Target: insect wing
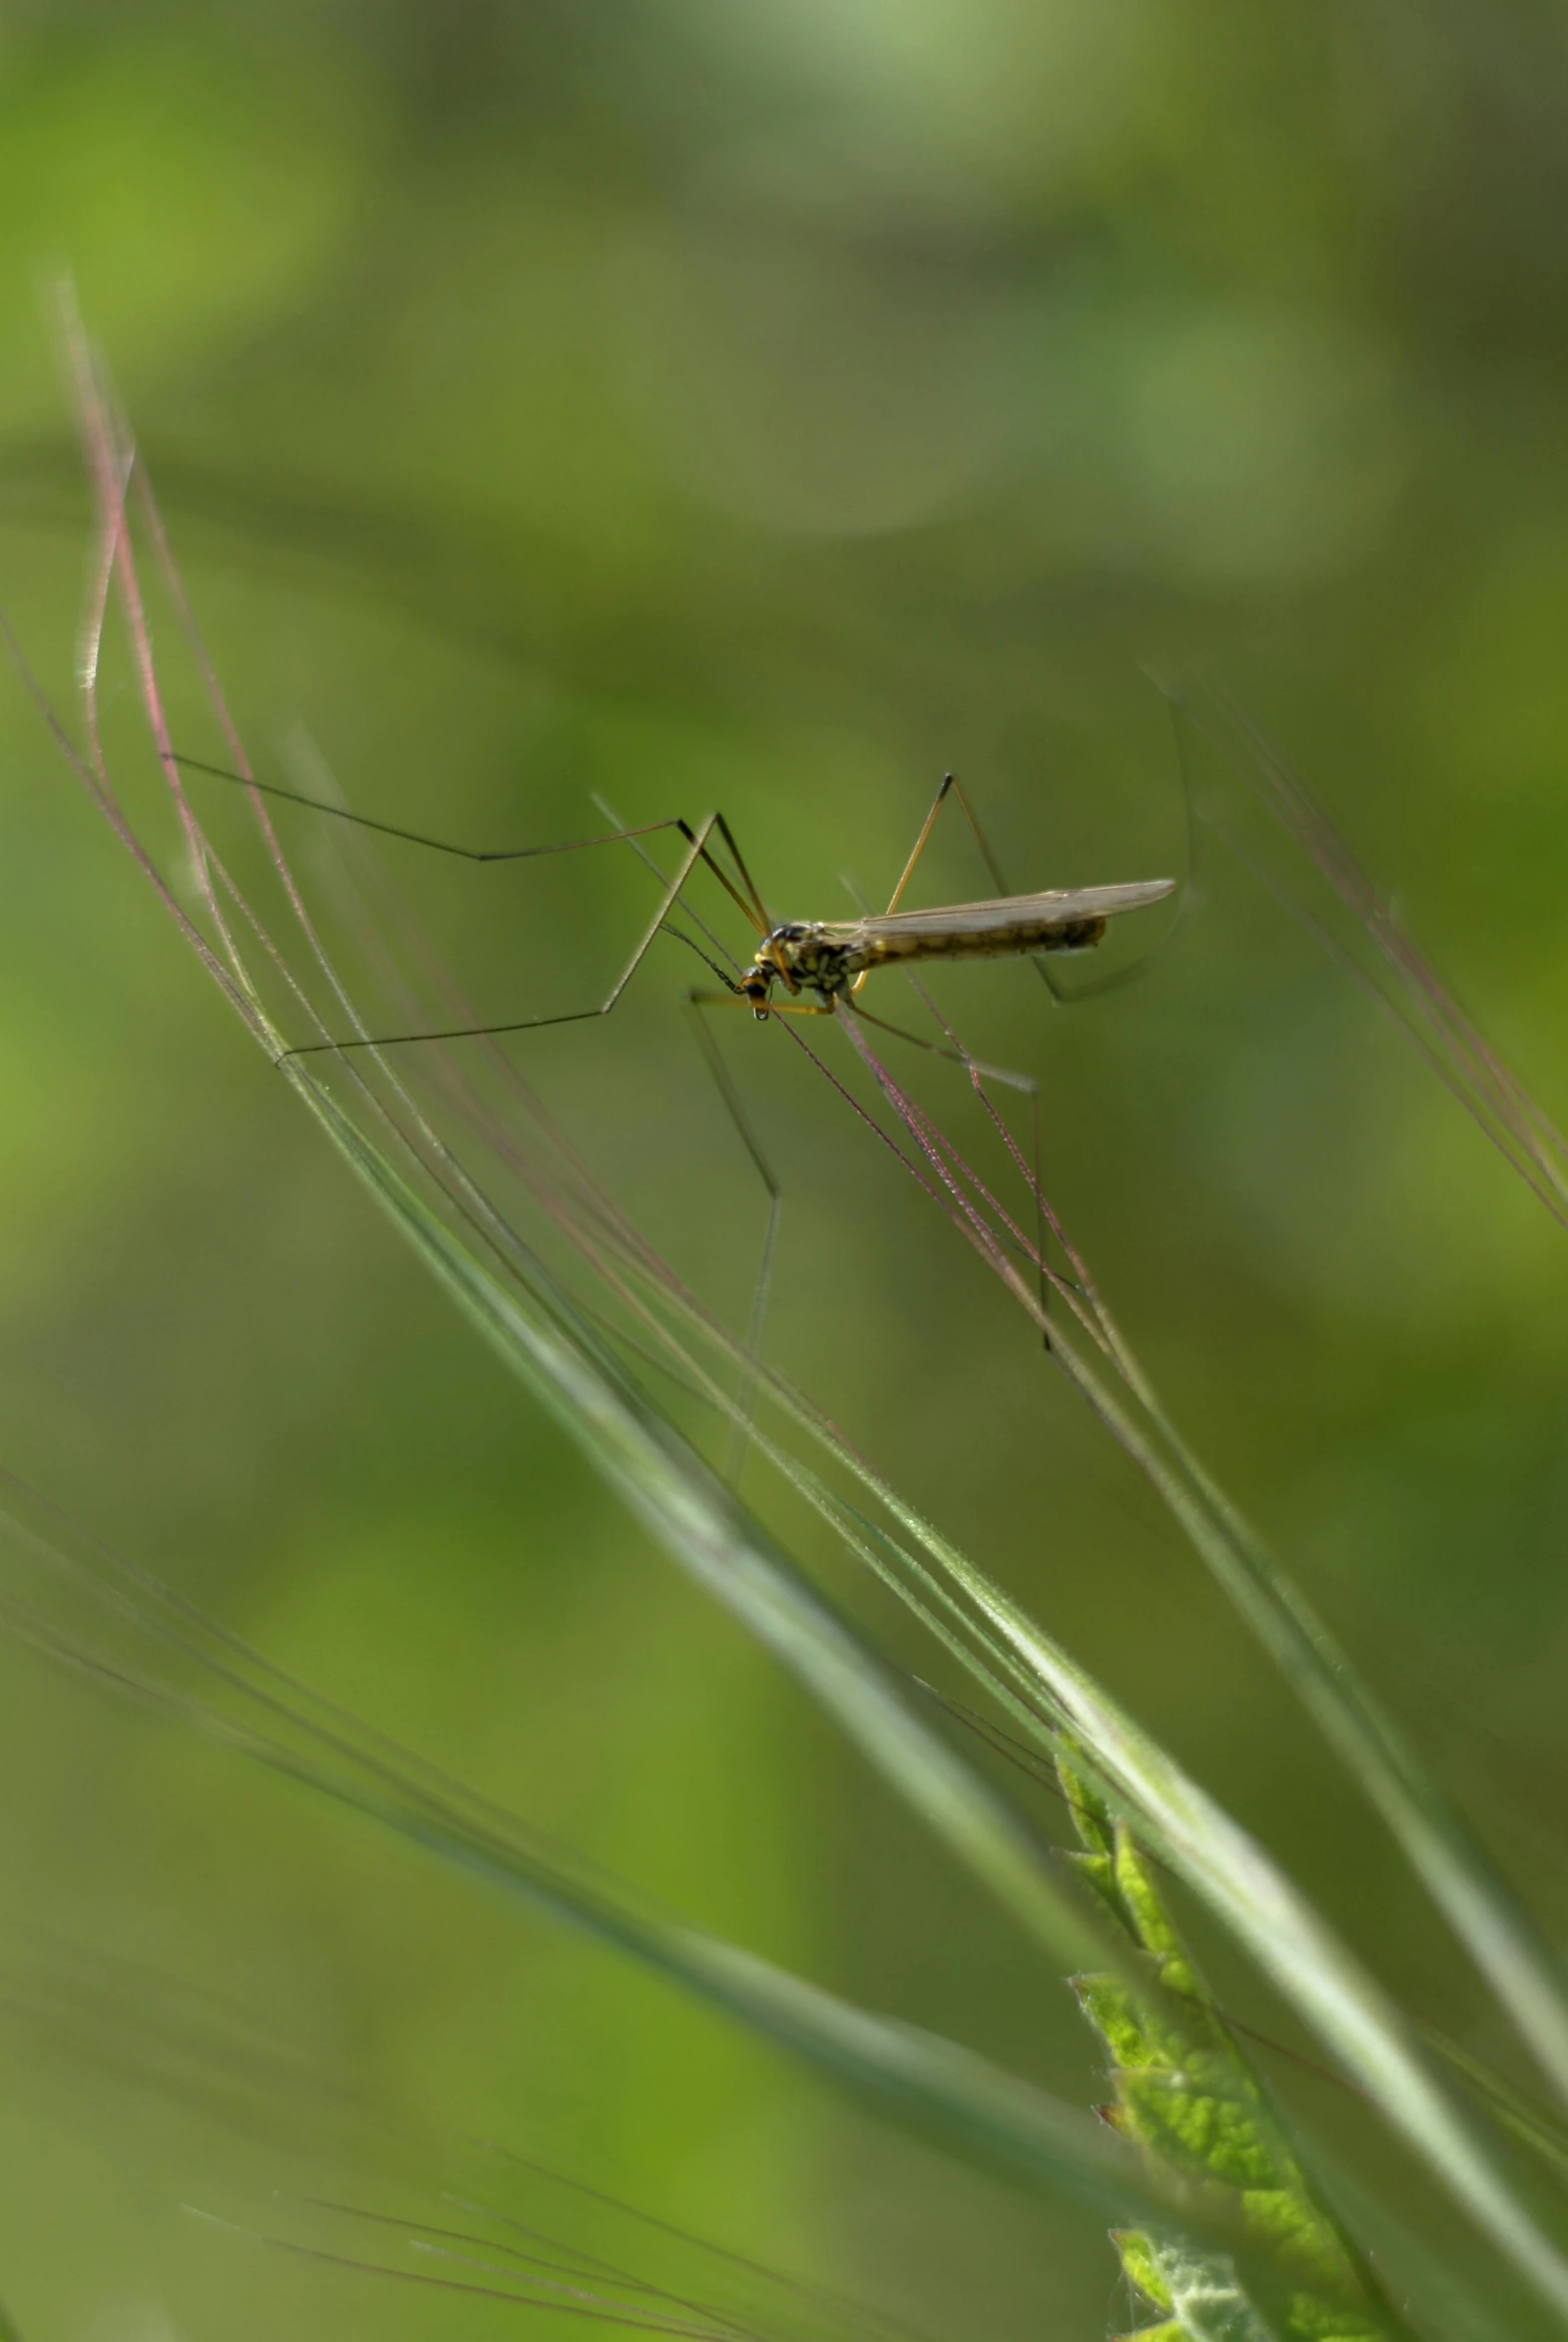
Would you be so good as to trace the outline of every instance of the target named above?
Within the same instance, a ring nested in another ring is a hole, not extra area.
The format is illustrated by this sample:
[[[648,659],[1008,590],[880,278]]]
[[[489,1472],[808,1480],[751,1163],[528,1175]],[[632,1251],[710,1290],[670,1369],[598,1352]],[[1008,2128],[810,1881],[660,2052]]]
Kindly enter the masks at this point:
[[[1175,892],[1176,880],[1162,880],[1015,896],[938,908],[890,913],[826,927],[824,932],[837,942],[853,947],[887,941],[977,935],[1035,926],[1043,931],[1107,918],[1155,904]]]

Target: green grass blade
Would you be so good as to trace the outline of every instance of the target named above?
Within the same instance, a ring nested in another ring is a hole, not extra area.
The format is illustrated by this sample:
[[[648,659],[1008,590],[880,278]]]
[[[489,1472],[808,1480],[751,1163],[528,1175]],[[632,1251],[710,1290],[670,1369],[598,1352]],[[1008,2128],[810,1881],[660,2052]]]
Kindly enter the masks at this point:
[[[949,1584],[964,1596],[978,1623],[975,1672],[990,1681],[1018,1727],[1053,1758],[1078,1751],[1110,1803],[1201,1898],[1289,2000],[1338,2063],[1548,2304],[1568,2315],[1568,2261],[1529,2212],[1480,2129],[1439,2081],[1394,2001],[1260,1846],[1002,1589],[862,1464],[861,1475]]]
[[[1131,1378],[1166,1453],[1142,1460],[1231,1600],[1252,1627],[1378,1810],[1425,1887],[1498,1994],[1558,2095],[1568,2101],[1568,1975],[1555,1950],[1426,1772],[1413,1748],[1382,1711],[1295,1587],[1180,1438],[1143,1376]],[[1214,691],[1209,710],[1194,716],[1178,694],[1168,693],[1178,716],[1191,721],[1321,875],[1340,905],[1356,956],[1286,893],[1284,898],[1338,963],[1361,980],[1560,1224],[1568,1224],[1568,1147],[1524,1086],[1488,1044],[1430,963],[1421,955],[1322,807],[1227,695]]]
[[[1541,2161],[1559,2181],[1568,2182],[1568,2131],[1560,2120],[1536,2103],[1495,2068],[1438,2028],[1423,2022],[1420,2033],[1434,2053],[1460,2073],[1497,2122]]]
[[[97,1595],[96,1610],[122,1638],[128,1628],[157,1655],[153,1668],[111,1643],[93,1645],[8,1593],[0,1597],[0,1623],[16,1639],[101,1688],[135,1701],[296,1787],[306,1788],[494,1889],[522,1899],[685,1988],[849,2091],[988,2171],[1072,2201],[1105,2222],[1156,2221],[1255,2258],[1255,2241],[1180,2174],[1153,2169],[1102,2124],[951,2040],[855,2006],[757,1955],[666,1914],[597,1866],[576,1860],[289,1678],[147,1575],[91,1546],[84,1566],[15,1513],[9,1522],[18,1544],[57,1577]],[[224,1705],[189,1690],[193,1661]]]
[[[1497,1993],[1556,2089],[1568,2096],[1568,1981],[1555,1952],[1483,1850],[1475,1843],[1411,1748],[1374,1703],[1297,1590],[1181,1438],[1097,1292],[1086,1264],[1074,1253],[1075,1282],[1058,1282],[1097,1355],[1092,1359],[1070,1325],[1054,1320],[1049,1329],[1051,1354],[1093,1411],[1144,1473],[1380,1814],[1437,1907]],[[1041,1300],[1027,1283],[998,1231],[998,1212],[990,1192],[904,1093],[852,1024],[848,1037],[934,1175],[909,1163],[919,1181],[1042,1329],[1048,1328]],[[1064,1244],[1067,1238],[1037,1185],[1037,1200]]]
[[[342,1151],[459,1305],[559,1422],[668,1554],[717,1597],[801,1679],[876,1766],[1043,1946],[1070,1967],[1116,1953],[1078,1894],[1059,1877],[1047,1852],[971,1763],[951,1748],[917,1713],[888,1669],[825,1603],[742,1510],[705,1464],[571,1328],[561,1296],[535,1293],[525,1310],[515,1282],[505,1287],[481,1266],[319,1085],[297,1072],[295,1083]]]
[[[1147,1429],[1085,1361],[1074,1354],[1066,1368],[1148,1475],[1232,1603],[1246,1620],[1383,1819],[1435,1903],[1494,1988],[1555,2085],[1568,2095],[1568,1988],[1560,1960],[1516,1895],[1458,1818],[1405,1739],[1388,1720],[1302,1596],[1176,1431],[1140,1376],[1137,1396],[1150,1423]]]
[[[1178,1469],[1200,1501],[1191,1511],[1189,1535],[1379,1813],[1429,1894],[1492,1986],[1554,2087],[1568,2099],[1568,1983],[1560,1958],[1513,1890],[1453,1810],[1402,1733],[1392,1724],[1293,1584],[1163,1418],[1157,1417]]]
[[[1092,1933],[1058,1890],[1039,1891],[1037,1861],[991,1798],[916,1721],[863,1649],[742,1522],[732,1502],[695,1458],[683,1459],[621,1392],[597,1375],[563,1329],[523,1314],[512,1295],[486,1274],[327,1097],[301,1080],[332,1135],[460,1304],[567,1428],[659,1540],[796,1669],[900,1790],[1054,1949]],[[986,1585],[983,1606],[1071,1731],[1081,1737],[1103,1779],[1156,1832],[1159,1849],[1201,1893],[1398,2128],[1545,2300],[1568,2316],[1568,2262],[1528,2214],[1476,2129],[1431,2075],[1394,2004],[1260,1849],[997,1590]],[[978,1595],[985,1581],[966,1566],[968,1590]]]

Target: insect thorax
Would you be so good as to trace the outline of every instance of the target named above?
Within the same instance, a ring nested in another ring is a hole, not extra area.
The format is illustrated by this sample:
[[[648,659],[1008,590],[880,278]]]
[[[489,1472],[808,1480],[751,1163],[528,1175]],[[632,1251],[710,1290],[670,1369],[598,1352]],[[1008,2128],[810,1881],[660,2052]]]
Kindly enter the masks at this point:
[[[855,974],[864,964],[864,958],[825,929],[814,925],[793,923],[777,927],[767,939],[764,949],[776,965],[787,971],[794,983],[830,998],[847,990]]]

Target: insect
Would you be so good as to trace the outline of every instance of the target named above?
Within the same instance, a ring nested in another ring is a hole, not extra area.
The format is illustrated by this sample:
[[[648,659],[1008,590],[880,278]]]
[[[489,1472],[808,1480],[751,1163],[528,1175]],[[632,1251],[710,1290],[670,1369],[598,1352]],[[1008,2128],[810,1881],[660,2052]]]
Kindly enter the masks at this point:
[[[976,819],[953,774],[945,777],[886,911],[847,922],[792,922],[770,927],[753,887],[750,913],[763,932],[752,962],[737,982],[725,976],[726,994],[693,994],[700,1005],[748,1004],[759,1023],[775,1014],[824,1015],[855,1007],[857,996],[875,969],[919,962],[1084,953],[1101,943],[1110,917],[1159,903],[1174,893],[1176,881],[1168,879],[995,898],[918,911],[897,909],[949,794],[955,794],[999,886],[1003,881]],[[772,997],[780,984],[796,999],[780,1003]],[[816,993],[815,1003],[798,1000],[805,990]]]
[[[579,1009],[499,1023],[309,1042],[282,1052],[278,1062],[326,1053],[511,1034],[606,1016],[614,1009],[660,932],[674,936],[698,955],[724,988],[685,995],[710,1073],[768,1194],[768,1217],[745,1354],[760,1357],[782,1190],[700,1011],[721,1006],[749,1008],[758,1023],[775,1016],[855,1016],[939,1056],[991,1075],[1030,1095],[1033,1119],[1034,1190],[1040,1199],[1040,1092],[1035,1080],[994,1067],[981,1069],[961,1051],[890,1025],[859,1006],[856,998],[875,969],[926,962],[1029,956],[1055,996],[1049,958],[1088,952],[1101,943],[1111,918],[1160,903],[1175,893],[1177,881],[1162,879],[1025,895],[1011,894],[971,807],[954,775],[945,777],[884,913],[845,922],[773,922],[726,819],[716,812],[697,825],[671,819],[560,844],[497,850],[474,849],[355,813],[344,807],[182,756],[182,765],[476,864],[523,860],[600,845],[628,843],[664,886],[654,915],[601,1002]],[[899,909],[945,803],[956,800],[999,891],[994,898],[927,910]],[[722,947],[683,894],[700,863],[718,883],[759,939],[749,966],[721,966]],[[753,1363],[735,1423],[727,1472],[731,1485],[738,1482],[746,1448],[756,1369]],[[685,849],[668,879],[645,842],[666,830],[679,835]],[[1050,1287],[1044,1263],[1044,1204],[1039,1205],[1042,1310]],[[698,928],[713,952],[671,922],[677,910]]]
[[[612,843],[629,843],[656,869],[641,841],[666,829],[679,833],[686,849],[650,923],[603,1000],[586,1008],[497,1024],[307,1043],[283,1053],[288,1058],[325,1052],[506,1034],[606,1015],[614,1008],[659,933],[668,932],[695,949],[726,990],[688,994],[693,1006],[749,1006],[758,1023],[774,1015],[811,1016],[858,1013],[857,996],[874,970],[918,962],[1033,956],[1050,984],[1042,955],[1082,954],[1100,944],[1110,918],[1154,905],[1174,894],[1177,881],[1163,879],[993,898],[926,910],[900,911],[900,904],[947,799],[956,798],[999,888],[1006,884],[956,776],[945,776],[885,912],[844,922],[772,922],[725,818],[715,813],[695,827],[676,818],[557,845],[485,851],[414,832],[182,755],[182,767],[232,781],[408,842],[479,863],[522,860]],[[734,977],[669,921],[677,906],[691,915],[682,893],[700,862],[715,877],[760,938],[750,965]],[[715,839],[728,851],[733,877],[712,851]],[[778,986],[793,998],[774,999]]]
[[[1111,916],[1152,905],[1172,895],[1176,881],[1162,880],[999,898],[922,911],[890,912],[843,923],[784,924],[771,930],[737,987],[759,1022],[791,1005],[772,1002],[773,987],[780,982],[793,994],[813,989],[819,1001],[792,1013],[829,1014],[856,995],[874,970],[910,962],[1085,952],[1099,945]]]

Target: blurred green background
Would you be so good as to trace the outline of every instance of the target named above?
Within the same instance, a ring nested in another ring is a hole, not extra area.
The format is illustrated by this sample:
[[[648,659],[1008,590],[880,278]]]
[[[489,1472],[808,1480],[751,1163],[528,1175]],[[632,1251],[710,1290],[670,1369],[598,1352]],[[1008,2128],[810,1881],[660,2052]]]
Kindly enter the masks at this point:
[[[158,8],[15,5],[0,33],[0,598],[58,704],[67,707],[89,519],[40,290],[67,268],[128,403],[253,755],[278,778],[307,737],[361,810],[485,845],[583,835],[598,791],[629,821],[724,806],[778,912],[832,918],[890,886],[943,770],[961,771],[1020,887],[1148,877],[1183,863],[1182,763],[1147,674],[1215,665],[1317,786],[1504,1053],[1560,1109],[1568,962],[1568,30],[1554,8],[1151,6],[1148,0],[683,0]],[[1074,2005],[770,1667],[653,1554],[405,1256],[200,977],[12,682],[0,694],[0,1462],[387,1730],[705,1922],[874,2005],[952,2032],[1089,2103],[1100,2085]],[[276,2256],[180,2214],[304,2183],[330,2082],[418,2138],[497,2137],[747,2251],[848,2285],[944,2334],[1099,2336],[1117,2316],[1108,2246],[875,2127],[664,1989],[9,1647],[0,1648],[0,2289],[30,2340],[466,2332],[506,2314]],[[1058,1013],[1023,967],[955,971],[940,993],[972,1048],[1044,1082],[1049,1186],[1178,1415],[1558,1925],[1568,1628],[1565,1241],[1362,997],[1243,873],[1210,854],[1192,913],[1142,982]],[[722,1040],[787,1191],[770,1347],[903,1489],[1001,1575],[1275,1847],[1422,2013],[1471,2031],[1474,1997],[1376,1834],[1143,1489],[1052,1375],[1020,1314],[791,1052],[738,1018]],[[762,1205],[678,1011],[687,955],[661,946],[614,1019],[512,1046],[553,1109],[679,1265],[743,1322]],[[388,849],[396,880],[496,1017],[595,998],[647,914],[630,864],[467,872]],[[278,2122],[198,2118],[236,2033],[299,2059]],[[957,825],[933,847],[925,900],[984,891]]]

